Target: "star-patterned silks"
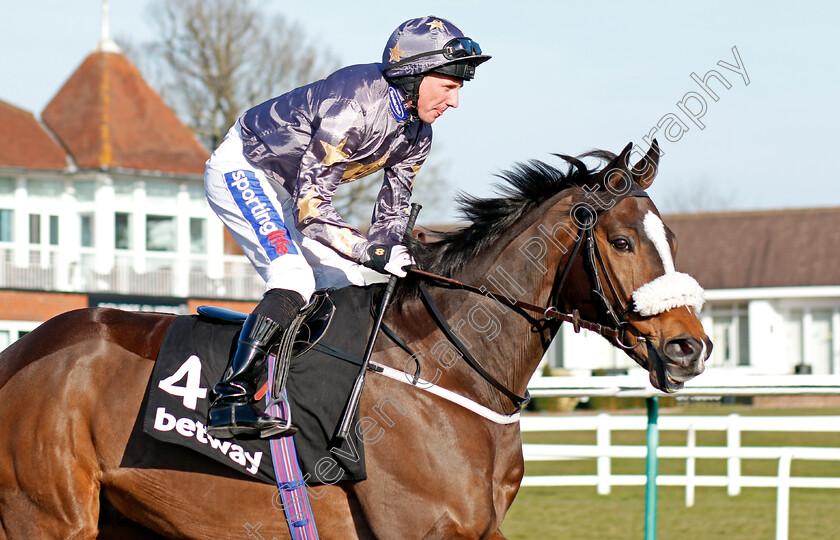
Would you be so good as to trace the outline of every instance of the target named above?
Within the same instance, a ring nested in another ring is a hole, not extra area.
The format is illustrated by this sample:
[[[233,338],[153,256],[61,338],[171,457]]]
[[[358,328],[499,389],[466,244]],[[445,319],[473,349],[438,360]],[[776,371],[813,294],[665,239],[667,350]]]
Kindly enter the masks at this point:
[[[394,47],[389,49],[390,53],[390,62],[396,62],[400,60],[401,55],[405,53],[405,51],[399,48],[399,42],[398,40]]]
[[[420,170],[422,166],[423,165],[412,165],[411,168],[414,174],[411,181],[411,182],[410,186],[412,190],[414,186],[414,182],[416,179],[416,175]],[[409,208],[406,209],[409,210]]]
[[[275,189],[297,194],[294,204],[294,225],[303,236],[334,249],[353,261],[365,260],[368,244],[388,244],[401,237],[405,221],[393,217],[408,207],[415,165],[423,161],[429,153],[432,131],[431,126],[422,122],[398,122],[390,111],[389,91],[392,86],[382,73],[382,64],[372,63],[345,68],[314,84],[317,91],[307,94],[302,101],[279,96],[252,109],[240,118],[244,156],[256,166],[266,170],[269,182]],[[386,185],[373,209],[370,226],[363,234],[343,219],[334,206],[332,198],[339,183],[376,171],[385,171],[382,183]],[[320,125],[310,138],[288,136],[288,127],[299,125],[304,118],[313,126]],[[394,38],[383,51],[386,64],[391,48],[398,48],[401,60],[411,56],[412,51],[402,49],[408,42],[403,38],[396,47]],[[366,123],[363,128],[357,121],[359,111],[363,111]],[[424,23],[417,31],[428,35],[427,27]],[[267,125],[283,128],[265,131]],[[305,171],[301,169],[302,162],[308,164]]]
[[[337,146],[334,146],[325,141],[320,141],[326,153],[324,158],[321,163],[327,166],[331,166],[334,164],[347,159],[348,155],[343,152],[343,148],[349,138],[345,137]]]
[[[353,246],[354,246],[365,241],[351,230],[344,228],[331,228],[329,232],[332,241],[331,245],[340,252],[348,256],[352,257],[353,253]]]
[[[322,215],[318,209],[318,208],[324,201],[317,197],[317,192],[315,188],[311,188],[303,198],[298,200],[298,211],[299,209],[298,221],[302,221],[308,218],[316,218]]]
[[[378,171],[383,168],[391,152],[390,148],[383,157],[367,165],[354,161],[348,163],[344,172],[341,183],[343,183],[358,179]]]
[[[442,31],[445,30],[442,20],[436,19],[434,21],[427,23],[426,23],[429,27],[430,32],[431,30],[436,28]]]

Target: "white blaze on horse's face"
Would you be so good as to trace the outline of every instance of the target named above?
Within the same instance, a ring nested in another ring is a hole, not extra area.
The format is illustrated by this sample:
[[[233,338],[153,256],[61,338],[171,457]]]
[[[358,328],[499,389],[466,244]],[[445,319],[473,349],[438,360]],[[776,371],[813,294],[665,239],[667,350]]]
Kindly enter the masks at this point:
[[[676,307],[685,306],[693,308],[695,313],[699,313],[704,303],[704,292],[702,288],[694,278],[684,273],[676,272],[664,225],[657,215],[650,211],[646,215],[643,222],[645,234],[653,244],[661,258],[665,273],[661,276],[640,287],[632,295],[634,302],[635,309],[641,316],[654,316]]]

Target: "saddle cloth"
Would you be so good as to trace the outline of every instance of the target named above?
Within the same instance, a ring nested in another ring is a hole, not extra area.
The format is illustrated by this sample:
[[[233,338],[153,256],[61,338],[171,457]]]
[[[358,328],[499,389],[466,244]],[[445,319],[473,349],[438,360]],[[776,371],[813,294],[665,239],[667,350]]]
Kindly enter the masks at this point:
[[[276,481],[270,458],[269,441],[260,439],[216,439],[206,433],[206,419],[214,385],[219,381],[235,348],[241,324],[211,319],[198,315],[176,317],[164,338],[147,391],[147,404],[143,421],[143,431],[158,440],[187,447],[257,480],[272,484]],[[317,346],[292,359],[286,388],[293,424],[299,431],[293,435],[304,480],[310,485],[333,484],[340,481],[358,481],[366,478],[363,446],[354,428],[340,446],[334,446],[333,438],[359,368],[358,364],[321,352],[325,348]],[[370,328],[371,301],[383,288],[379,285],[367,287],[346,287],[329,293],[337,308],[328,329],[319,343],[361,360]]]

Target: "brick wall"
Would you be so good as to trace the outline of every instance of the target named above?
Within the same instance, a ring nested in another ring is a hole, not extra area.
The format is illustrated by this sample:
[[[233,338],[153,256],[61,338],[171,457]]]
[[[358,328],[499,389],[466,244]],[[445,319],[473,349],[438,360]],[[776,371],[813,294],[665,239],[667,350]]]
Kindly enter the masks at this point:
[[[249,313],[256,307],[257,302],[232,301],[222,300],[212,300],[188,299],[187,305],[191,313],[195,313],[198,306],[205,305],[214,306],[228,309],[245,313]]]
[[[76,309],[89,307],[89,300],[87,294],[30,291],[18,291],[0,290],[0,320],[23,321],[45,321],[62,313]],[[187,303],[190,313],[195,313],[198,305],[212,305],[246,313],[250,313],[257,304],[256,302],[225,300],[188,299]]]
[[[47,292],[0,290],[0,319],[7,320],[30,321],[43,321],[70,310],[88,307],[88,297],[84,294]]]
[[[831,408],[840,407],[840,396],[755,396],[753,399],[753,406],[757,408]]]

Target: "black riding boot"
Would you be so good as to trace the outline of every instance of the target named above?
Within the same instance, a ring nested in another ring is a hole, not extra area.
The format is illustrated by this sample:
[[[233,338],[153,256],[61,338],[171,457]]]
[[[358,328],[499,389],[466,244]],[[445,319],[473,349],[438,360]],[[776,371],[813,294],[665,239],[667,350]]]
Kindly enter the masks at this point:
[[[214,388],[215,398],[210,406],[207,431],[210,436],[223,439],[241,436],[258,436],[263,432],[274,430],[283,422],[279,419],[259,412],[252,404],[257,378],[268,350],[291,322],[302,305],[302,300],[299,294],[288,291],[271,290],[253,313],[248,316],[242,328],[235,353],[229,362],[221,381]],[[285,294],[279,315],[285,319],[284,323],[278,322],[261,313],[266,304],[276,303],[278,294]],[[270,299],[270,293],[275,293],[274,297]],[[296,296],[291,298],[290,293]]]

